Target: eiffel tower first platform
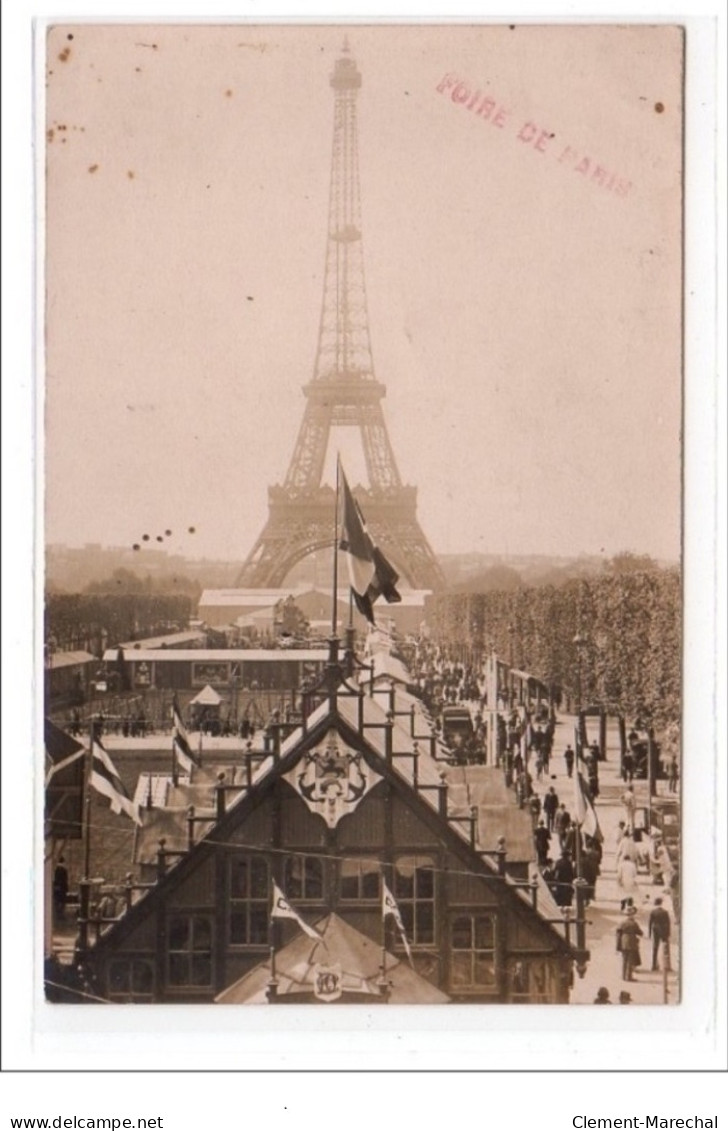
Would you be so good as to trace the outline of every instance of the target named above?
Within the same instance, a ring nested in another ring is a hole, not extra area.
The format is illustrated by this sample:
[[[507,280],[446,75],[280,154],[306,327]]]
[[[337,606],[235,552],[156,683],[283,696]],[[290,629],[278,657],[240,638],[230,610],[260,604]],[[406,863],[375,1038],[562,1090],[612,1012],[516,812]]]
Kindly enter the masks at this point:
[[[416,488],[402,484],[387,430],[381,403],[387,389],[375,378],[369,329],[362,248],[357,125],[357,97],[362,77],[346,46],[329,79],[334,92],[334,124],[324,290],[313,379],[304,387],[306,405],[295,448],[283,485],[269,487],[269,518],[239,575],[237,585],[246,588],[278,588],[297,561],[333,543],[334,489],[321,483],[332,425],[359,428],[369,482],[368,489],[355,489],[373,539],[414,589],[432,589],[443,585],[443,575],[416,517]]]

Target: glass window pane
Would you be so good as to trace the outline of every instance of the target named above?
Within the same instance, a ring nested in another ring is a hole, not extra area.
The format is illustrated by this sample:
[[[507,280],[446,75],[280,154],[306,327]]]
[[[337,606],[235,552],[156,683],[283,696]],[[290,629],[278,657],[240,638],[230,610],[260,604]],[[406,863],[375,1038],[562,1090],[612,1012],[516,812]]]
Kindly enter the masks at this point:
[[[323,865],[320,859],[309,857],[306,861],[306,898],[311,899],[323,899]]]
[[[341,898],[344,900],[356,900],[359,896],[359,880],[358,875],[346,875],[342,874],[341,879]]]
[[[414,895],[414,882],[415,866],[413,857],[405,857],[398,860],[395,867],[394,882],[395,889],[394,893],[397,898],[412,898]]]
[[[304,876],[303,867],[303,862],[300,857],[292,857],[287,860],[285,872],[286,880],[286,893],[289,899],[293,900],[302,898],[303,894],[303,880]]]
[[[430,864],[425,864],[427,865],[418,867],[416,877],[416,889],[418,897],[424,899],[430,899],[434,898],[434,872]]]
[[[211,984],[212,967],[211,956],[196,955],[192,958],[191,965],[191,984],[197,986],[206,986]]]
[[[416,903],[416,929],[415,938],[416,942],[424,944],[434,942],[434,907],[432,903]]]
[[[211,922],[208,918],[200,917],[195,917],[194,924],[193,947],[195,951],[208,950],[211,948],[212,936],[212,927]]]
[[[247,917],[245,912],[237,911],[230,912],[229,923],[229,930],[230,942],[233,944],[242,944],[247,942]]]
[[[182,954],[171,954],[169,958],[169,980],[171,985],[183,985],[188,984],[189,966],[187,956]]]
[[[251,857],[250,882],[250,897],[266,899],[269,894],[269,882],[268,863],[263,857]]]
[[[490,916],[479,916],[475,918],[475,947],[478,949],[492,949],[494,945],[494,919]]]
[[[472,921],[470,916],[458,917],[452,924],[451,931],[451,945],[454,950],[470,950],[472,947]]]
[[[171,918],[169,928],[169,949],[175,951],[186,950],[189,944],[189,936],[190,920],[186,917],[180,917]]]
[[[475,978],[475,983],[480,986],[491,986],[495,984],[495,968],[492,956],[476,953],[474,966]]]
[[[268,940],[268,909],[266,904],[252,904],[250,910],[250,936],[248,941],[252,944],[266,944]]]
[[[471,956],[469,952],[453,953],[451,964],[451,979],[453,987],[466,987],[471,985]]]
[[[134,963],[133,972],[133,990],[135,994],[151,995],[153,991],[153,971],[150,964],[145,961],[138,961]]]
[[[245,898],[248,893],[248,863],[247,858],[237,858],[231,861],[231,878],[230,889],[232,898]]]
[[[378,871],[369,871],[363,873],[362,882],[362,897],[365,899],[378,899],[380,894],[380,877]]]

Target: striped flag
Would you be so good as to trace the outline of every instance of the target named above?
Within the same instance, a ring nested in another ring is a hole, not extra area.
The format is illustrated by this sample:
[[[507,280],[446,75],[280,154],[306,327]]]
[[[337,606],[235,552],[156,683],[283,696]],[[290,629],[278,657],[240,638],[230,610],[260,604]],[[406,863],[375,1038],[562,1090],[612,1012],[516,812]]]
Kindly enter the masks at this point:
[[[317,941],[323,941],[321,936],[315,929],[308,925],[298,913],[293,908],[284,894],[274,881],[272,881],[273,891],[273,896],[271,914],[271,919],[291,919],[295,921],[304,933]]]
[[[351,588],[357,607],[370,623],[375,624],[373,604],[382,595],[388,603],[401,602],[401,597],[395,586],[400,577],[369,535],[362,513],[350,489],[342,467],[339,462],[339,474],[341,482],[341,532],[339,547],[346,555]]]
[[[173,747],[176,758],[185,771],[189,773],[198,764],[192,752],[188,734],[183,722],[176,694],[173,698],[172,710],[173,722]]]
[[[384,920],[389,914],[394,918],[396,926],[400,932],[402,939],[409,960],[412,965],[412,956],[401,915],[399,908],[395,900],[384,879],[382,879],[382,916]]]
[[[574,774],[575,795],[574,818],[576,824],[589,836],[600,841],[603,839],[596,812],[587,786],[581,773],[578,768]]]
[[[134,803],[128,794],[109,755],[98,739],[93,739],[91,750],[92,757],[89,784],[109,799],[112,811],[117,814],[124,813],[139,825],[142,824],[138,805]]]

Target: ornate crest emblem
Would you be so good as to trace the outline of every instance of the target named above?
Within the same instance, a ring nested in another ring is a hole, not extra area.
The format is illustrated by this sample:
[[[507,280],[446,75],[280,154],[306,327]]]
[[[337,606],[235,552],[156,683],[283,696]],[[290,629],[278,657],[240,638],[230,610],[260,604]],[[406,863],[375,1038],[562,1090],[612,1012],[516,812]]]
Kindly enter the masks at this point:
[[[364,796],[380,778],[368,765],[361,755],[340,745],[340,735],[332,728],[321,745],[305,754],[297,766],[284,776],[306,802],[310,809],[323,817],[329,828],[334,828],[342,816],[353,811]]]
[[[328,966],[317,964],[313,970],[313,986],[315,998],[325,1002],[331,1002],[341,997],[343,991],[342,982],[342,970],[341,963]]]

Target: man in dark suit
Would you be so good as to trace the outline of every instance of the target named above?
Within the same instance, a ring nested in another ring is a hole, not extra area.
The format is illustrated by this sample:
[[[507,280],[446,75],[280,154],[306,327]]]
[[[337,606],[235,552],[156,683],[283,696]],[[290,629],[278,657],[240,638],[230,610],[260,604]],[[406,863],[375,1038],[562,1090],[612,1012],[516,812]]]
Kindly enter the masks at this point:
[[[652,970],[656,971],[658,967],[658,956],[661,944],[664,944],[664,957],[667,971],[670,971],[670,954],[669,943],[671,931],[671,925],[669,913],[662,905],[662,898],[655,898],[654,907],[650,914],[648,922],[648,935],[652,940]]]

